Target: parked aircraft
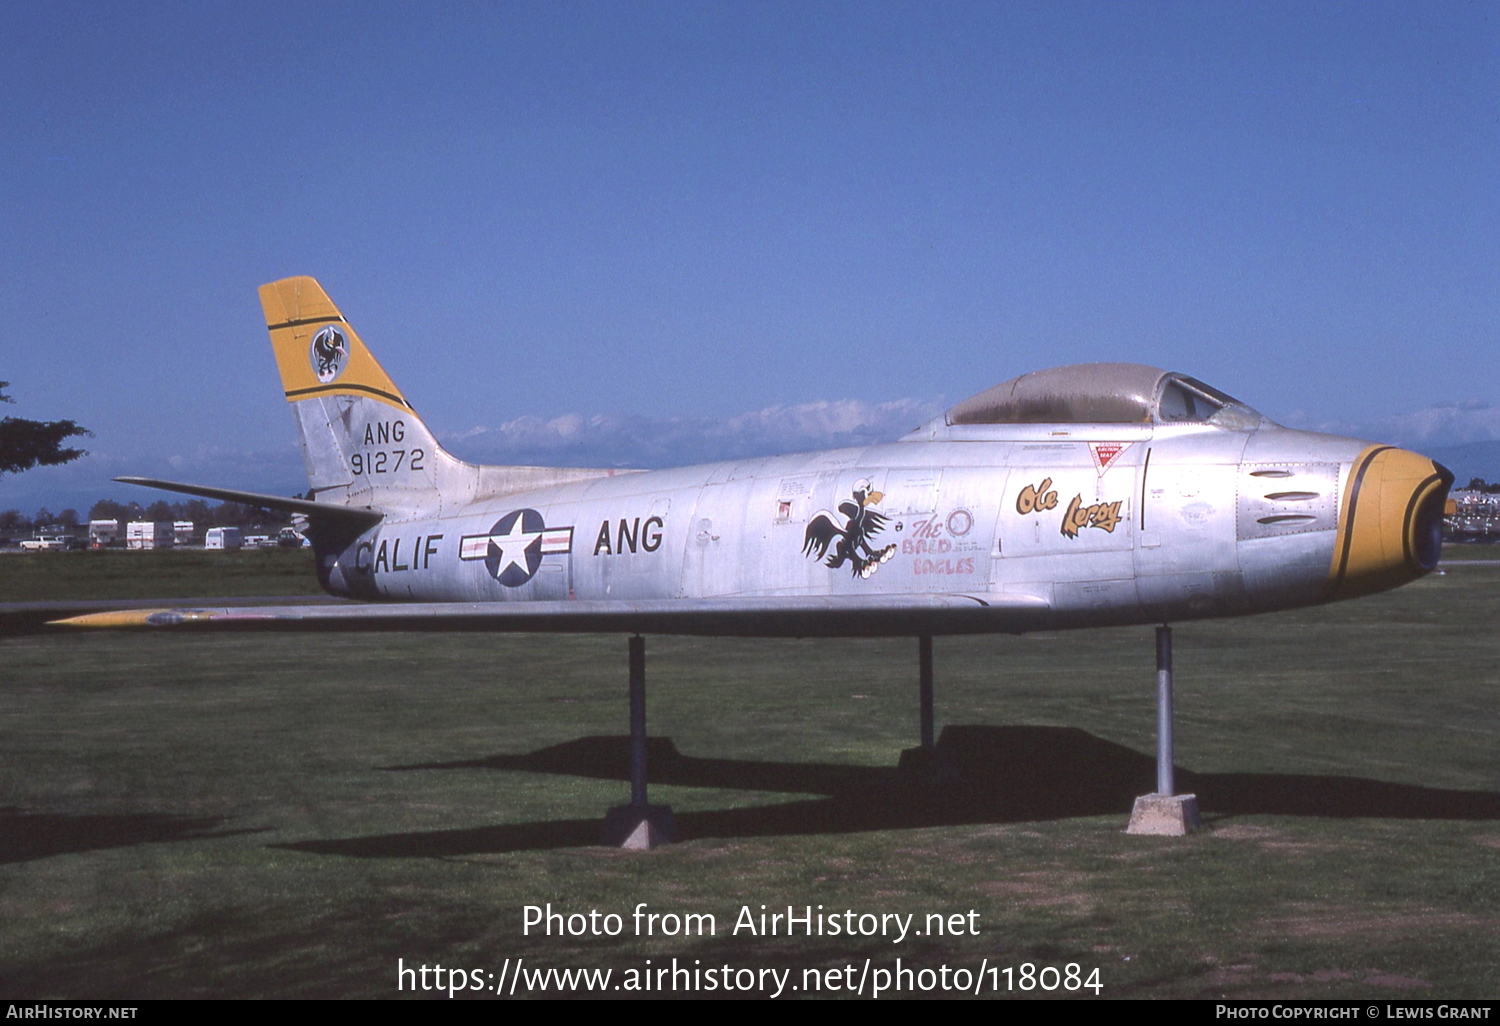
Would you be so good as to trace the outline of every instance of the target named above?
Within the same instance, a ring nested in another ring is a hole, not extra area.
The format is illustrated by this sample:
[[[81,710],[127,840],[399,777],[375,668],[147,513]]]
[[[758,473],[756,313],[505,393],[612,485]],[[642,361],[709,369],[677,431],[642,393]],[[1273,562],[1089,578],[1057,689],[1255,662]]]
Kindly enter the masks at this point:
[[[262,286],[260,296],[286,398],[293,412],[311,488],[306,500],[141,478],[120,480],[306,516],[322,587],[361,604],[126,611],[75,618],[73,624],[201,629],[583,631],[773,636],[914,636],[922,638],[923,741],[931,745],[931,636],[1169,622],[1283,609],[1369,594],[1416,579],[1436,567],[1450,472],[1425,457],[1392,446],[1284,428],[1220,390],[1183,374],[1124,362],[1069,366],[1029,373],[978,393],[892,443],[647,472],[473,465],[448,455],[315,280],[298,276]],[[632,680],[643,676],[639,638],[631,639]]]

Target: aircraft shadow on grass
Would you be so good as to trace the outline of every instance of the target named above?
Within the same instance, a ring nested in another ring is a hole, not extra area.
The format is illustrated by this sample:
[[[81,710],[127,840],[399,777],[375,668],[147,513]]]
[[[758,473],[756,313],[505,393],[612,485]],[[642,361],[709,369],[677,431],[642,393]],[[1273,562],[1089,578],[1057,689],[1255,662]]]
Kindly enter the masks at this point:
[[[704,758],[680,754],[669,737],[651,738],[648,745],[649,776],[652,784],[824,795],[817,799],[678,814],[675,819],[683,840],[829,834],[951,825],[1022,822],[1102,815],[1126,817],[1135,796],[1155,790],[1155,759],[1077,728],[1041,726],[947,726],[938,741],[936,763],[947,771],[939,784],[896,768]],[[1197,794],[1201,809],[1212,818],[1256,814],[1343,818],[1500,820],[1500,793],[1436,789],[1340,776],[1192,772],[1178,768],[1175,773],[1179,792]],[[296,851],[363,857],[436,857],[597,845],[601,821],[586,819],[500,825],[475,829],[413,833],[277,845]],[[522,755],[499,755],[477,760],[390,767],[397,772],[488,769],[628,781],[628,736],[589,736]]]
[[[13,807],[2,807],[0,811],[0,865],[24,862],[59,855],[161,842],[209,839],[262,831],[258,830],[222,830],[224,817],[186,816],[156,813],[71,815],[27,812]]]

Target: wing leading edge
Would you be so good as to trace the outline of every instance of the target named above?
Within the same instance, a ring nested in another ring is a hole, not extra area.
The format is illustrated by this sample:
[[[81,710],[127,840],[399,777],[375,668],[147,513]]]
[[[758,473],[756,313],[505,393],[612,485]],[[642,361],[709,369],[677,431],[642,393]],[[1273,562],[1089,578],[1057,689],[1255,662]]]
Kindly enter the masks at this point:
[[[120,476],[115,481],[264,508],[305,515],[314,520],[319,519],[336,522],[360,529],[370,527],[382,520],[383,514],[376,510],[301,499],[288,498],[260,493],[183,483],[136,476]]]
[[[760,637],[862,637],[1017,632],[1045,628],[1051,607],[1043,598],[1017,594],[986,595],[938,594],[901,596],[811,596],[704,599],[373,604],[324,606],[175,607],[104,612],[55,621],[55,625],[86,628],[137,628],[259,631],[460,631],[572,633],[634,633]]]

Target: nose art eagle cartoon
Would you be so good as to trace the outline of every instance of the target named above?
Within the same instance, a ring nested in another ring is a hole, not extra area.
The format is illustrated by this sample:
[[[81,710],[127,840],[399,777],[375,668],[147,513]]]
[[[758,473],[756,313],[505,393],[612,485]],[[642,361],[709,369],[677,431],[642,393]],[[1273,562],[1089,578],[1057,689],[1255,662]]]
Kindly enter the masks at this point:
[[[846,521],[843,527],[836,526],[838,515],[826,510],[818,511],[807,525],[802,553],[825,559],[826,566],[837,569],[848,562],[854,576],[866,579],[895,553],[896,547],[893,543],[878,550],[871,547],[870,540],[882,532],[888,518],[871,507],[882,500],[884,493],[873,491],[869,480],[861,479],[853,486],[853,500],[840,503],[839,512]],[[834,551],[828,554],[831,544]]]

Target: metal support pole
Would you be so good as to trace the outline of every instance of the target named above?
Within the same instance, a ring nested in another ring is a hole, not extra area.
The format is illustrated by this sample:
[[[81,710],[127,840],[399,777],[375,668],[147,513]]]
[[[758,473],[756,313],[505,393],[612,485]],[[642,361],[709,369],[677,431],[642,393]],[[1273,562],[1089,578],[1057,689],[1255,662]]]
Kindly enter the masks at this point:
[[[1164,796],[1174,795],[1173,760],[1172,663],[1172,634],[1170,626],[1161,625],[1156,630],[1157,684],[1157,794]]]
[[[630,767],[631,797],[629,804],[611,807],[606,813],[601,836],[603,845],[628,849],[648,849],[677,840],[678,834],[671,808],[665,805],[649,805],[647,799],[647,737],[645,687],[645,643],[643,637],[636,635],[628,639],[630,735]]]
[[[644,807],[647,803],[646,762],[647,737],[645,695],[645,661],[644,638],[638,635],[629,637],[629,692],[631,744],[630,749],[631,805]]]
[[[920,716],[920,742],[923,749],[933,749],[935,744],[934,733],[933,651],[931,635],[921,635],[919,639],[919,694]]]

